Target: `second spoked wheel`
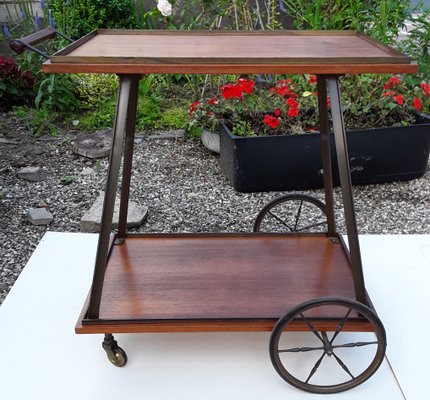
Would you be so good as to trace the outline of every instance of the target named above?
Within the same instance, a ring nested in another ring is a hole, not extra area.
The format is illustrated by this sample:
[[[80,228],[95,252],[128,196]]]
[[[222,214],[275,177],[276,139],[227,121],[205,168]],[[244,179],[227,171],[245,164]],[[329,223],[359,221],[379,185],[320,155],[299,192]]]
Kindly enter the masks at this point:
[[[302,194],[288,194],[279,197],[273,200],[263,207],[256,218],[253,229],[254,232],[289,233],[318,233],[327,232],[327,226],[326,207],[321,201],[311,196]]]
[[[314,393],[335,393],[345,391],[361,384],[374,374],[382,362],[385,354],[386,344],[386,334],[382,323],[374,311],[366,306],[354,300],[336,297],[326,297],[308,301],[297,306],[280,319],[273,330],[270,341],[270,355],[273,366],[280,376],[290,384],[302,390]]]

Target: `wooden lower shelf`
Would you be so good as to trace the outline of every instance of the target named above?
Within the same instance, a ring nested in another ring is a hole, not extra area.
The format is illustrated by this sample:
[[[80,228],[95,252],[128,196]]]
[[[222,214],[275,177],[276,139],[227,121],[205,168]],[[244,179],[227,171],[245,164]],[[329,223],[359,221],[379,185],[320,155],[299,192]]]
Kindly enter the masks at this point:
[[[122,244],[113,246],[108,263],[103,290],[99,320],[88,320],[81,316],[76,329],[76,333],[105,333],[132,332],[270,330],[278,319],[297,304],[313,298],[328,296],[355,298],[353,281],[348,258],[341,243],[330,240],[325,236],[290,236],[250,234],[186,234],[166,235],[130,235]],[[327,321],[340,316],[317,316]]]

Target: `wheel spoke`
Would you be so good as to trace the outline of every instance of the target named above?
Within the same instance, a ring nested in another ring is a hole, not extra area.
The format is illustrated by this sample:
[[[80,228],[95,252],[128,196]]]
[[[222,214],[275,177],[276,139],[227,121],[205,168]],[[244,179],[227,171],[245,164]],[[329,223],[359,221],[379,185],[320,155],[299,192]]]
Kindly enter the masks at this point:
[[[330,342],[330,344],[332,344],[334,340],[343,328],[352,310],[353,309],[349,308],[345,316],[340,322],[337,327],[335,332]]]
[[[308,383],[311,378],[315,373],[318,369],[322,361],[326,354],[325,351],[320,358],[318,360],[312,369],[308,377],[305,382],[306,383]]]
[[[297,228],[298,224],[301,214],[303,202],[303,200],[301,200],[299,206],[295,219],[294,232],[297,232]]]
[[[307,325],[311,330],[319,339],[324,345],[324,341],[320,335],[317,330],[313,325],[303,314],[304,313],[300,313],[300,315],[303,319]]]
[[[306,352],[318,350],[324,350],[324,347],[295,347],[297,348],[292,348],[288,349],[278,350],[279,353],[290,352]]]
[[[308,225],[302,228],[297,230],[297,232],[305,231],[312,228],[323,225],[327,224],[326,223],[326,221],[322,221],[324,222],[320,222],[313,224]]]
[[[289,226],[284,220],[275,214],[271,211],[268,211],[268,215],[269,214],[275,219],[290,230],[292,232],[294,232],[294,229]]]
[[[360,347],[369,345],[378,344],[377,340],[372,342],[354,342],[338,345],[331,346],[334,348],[347,348]]]
[[[347,372],[349,376],[353,379],[355,379],[355,378],[352,374],[347,367],[339,357],[333,352],[334,353],[332,353],[336,360],[345,372]]]

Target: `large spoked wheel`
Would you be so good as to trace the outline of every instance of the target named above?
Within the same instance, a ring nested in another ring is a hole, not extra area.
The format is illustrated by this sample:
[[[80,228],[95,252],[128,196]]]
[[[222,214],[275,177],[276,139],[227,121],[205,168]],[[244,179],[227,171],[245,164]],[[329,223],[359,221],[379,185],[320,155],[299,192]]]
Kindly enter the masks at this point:
[[[326,207],[321,201],[311,196],[300,194],[287,194],[279,197],[273,200],[263,207],[256,218],[253,229],[254,232],[291,233],[312,233],[327,232],[327,226]]]
[[[308,392],[325,394],[342,392],[357,386],[369,379],[376,371],[382,363],[386,348],[386,333],[381,321],[375,313],[365,305],[353,300],[335,297],[328,297],[312,300],[298,305],[278,321],[271,335],[269,348],[271,360],[275,369],[282,378],[293,386]],[[337,316],[329,319],[325,316]],[[356,332],[361,330],[366,330],[366,332]]]

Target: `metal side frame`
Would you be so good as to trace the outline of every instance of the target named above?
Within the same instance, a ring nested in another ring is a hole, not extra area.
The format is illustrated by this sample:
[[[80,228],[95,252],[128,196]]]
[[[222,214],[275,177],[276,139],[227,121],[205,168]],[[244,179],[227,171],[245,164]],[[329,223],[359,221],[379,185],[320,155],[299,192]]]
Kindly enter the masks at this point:
[[[116,193],[121,162],[121,158],[124,139],[124,133],[126,138],[121,199],[119,231],[125,237],[127,207],[128,209],[128,196],[131,174],[133,145],[136,117],[138,90],[138,84],[140,79],[140,75],[120,75],[120,80],[113,133],[108,174],[107,178],[105,195],[102,214],[101,225],[96,256],[94,272],[89,301],[89,307],[87,313],[87,317],[91,319],[98,319],[99,315],[102,291],[110,246],[111,230],[115,201]]]
[[[354,208],[352,184],[345,128],[342,109],[341,98],[341,93],[339,83],[339,76],[335,75],[317,75],[318,103],[321,140],[321,150],[322,158],[328,233],[330,238],[336,237],[336,230],[334,210],[333,182],[331,164],[328,115],[327,94],[327,82],[331,106],[331,111],[333,123],[334,138],[338,164],[340,181],[343,201],[345,221],[347,230],[350,263],[353,277],[356,300],[364,304],[368,305],[369,301],[366,294],[357,226]]]
[[[351,175],[344,122],[341,101],[341,93],[339,85],[339,77],[334,75],[326,76],[331,104],[331,110],[335,143],[343,202],[345,219],[349,248],[350,261],[355,289],[356,300],[364,304],[368,304],[365,287],[358,233],[354,207]],[[319,95],[320,104],[327,99]]]
[[[131,174],[138,91],[139,75],[120,75],[120,81],[110,159],[103,210],[92,285],[90,293],[89,305],[86,317],[95,320],[99,318],[99,313],[104,279],[110,246],[112,221],[120,168],[123,144],[125,135],[124,159],[119,224],[117,239],[120,244],[126,235],[126,225]],[[336,230],[334,212],[333,187],[330,158],[330,148],[327,97],[327,82],[331,103],[331,109],[335,142],[348,238],[350,260],[355,289],[356,299],[363,304],[367,304],[357,227],[354,209],[352,187],[346,137],[341,104],[341,95],[337,75],[318,75],[317,80],[319,96],[319,107],[321,138],[321,146],[324,177],[325,197],[327,208],[327,217],[329,237],[336,237]]]
[[[335,239],[336,237],[336,227],[334,211],[334,204],[333,183],[331,163],[331,157],[328,114],[326,76],[321,75],[317,75],[318,104],[320,129],[321,151],[322,165],[326,207],[328,234],[330,238]]]

